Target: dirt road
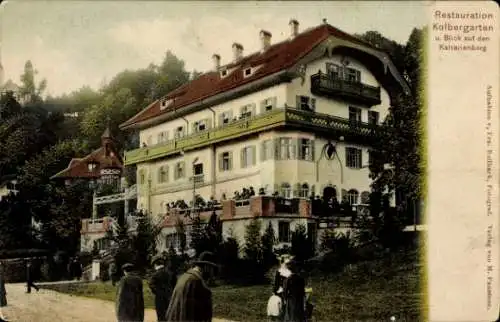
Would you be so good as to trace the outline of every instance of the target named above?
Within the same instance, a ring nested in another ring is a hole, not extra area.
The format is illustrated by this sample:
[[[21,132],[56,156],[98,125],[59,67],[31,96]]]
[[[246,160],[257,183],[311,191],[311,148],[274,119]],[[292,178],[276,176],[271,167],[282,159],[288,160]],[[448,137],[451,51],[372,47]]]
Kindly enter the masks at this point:
[[[63,294],[48,290],[42,289],[37,293],[34,289],[31,294],[26,294],[24,284],[7,284],[6,289],[7,293],[8,307],[4,308],[4,314],[10,321],[25,322],[109,322],[116,321],[114,303],[107,301],[74,296]],[[156,322],[156,316],[155,311],[147,308],[145,316],[145,322]],[[223,320],[214,318],[213,322],[226,322]]]

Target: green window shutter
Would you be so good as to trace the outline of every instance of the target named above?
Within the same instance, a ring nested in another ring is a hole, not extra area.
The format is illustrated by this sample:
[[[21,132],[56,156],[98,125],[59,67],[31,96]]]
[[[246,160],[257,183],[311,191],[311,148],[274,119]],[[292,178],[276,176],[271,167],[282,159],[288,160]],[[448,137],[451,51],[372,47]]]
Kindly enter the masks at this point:
[[[254,144],[251,149],[252,153],[252,165],[256,165],[256,147]]]
[[[275,96],[276,97],[272,97],[272,103],[273,109],[277,107],[277,97]]]
[[[232,170],[233,166],[233,156],[232,152],[229,152],[229,170]]]
[[[222,126],[224,123],[223,124],[224,117],[224,113],[220,113],[218,117],[218,126]]]
[[[274,139],[274,151],[276,161],[281,159],[280,154],[280,140],[281,139],[278,138]]]
[[[253,103],[251,105],[251,115],[252,117],[256,115],[256,105],[257,104]]]
[[[245,166],[245,148],[242,148],[240,151],[240,168],[244,168]]]
[[[261,100],[260,105],[260,113],[261,113],[265,112],[266,102],[266,100]]]
[[[350,149],[349,147],[345,147],[345,164],[348,168],[349,166],[349,160],[348,162],[349,158]]]
[[[264,161],[265,161],[265,146],[267,141],[263,141],[261,144],[260,154],[260,158],[261,162]]]
[[[296,109],[301,109],[301,97],[300,95],[296,95]]]
[[[356,81],[359,82],[361,81],[361,77],[360,72],[359,70],[356,70]]]
[[[362,167],[363,165],[363,150],[361,149],[359,149],[359,154],[358,152],[359,158],[359,167]]]
[[[219,171],[222,172],[223,170],[223,153],[220,153],[219,156]]]
[[[316,107],[316,100],[315,98],[311,98],[311,102],[310,107],[312,111],[315,111]]]
[[[311,147],[310,145],[311,151],[311,161],[315,161],[315,140],[311,140],[310,143],[311,141]]]

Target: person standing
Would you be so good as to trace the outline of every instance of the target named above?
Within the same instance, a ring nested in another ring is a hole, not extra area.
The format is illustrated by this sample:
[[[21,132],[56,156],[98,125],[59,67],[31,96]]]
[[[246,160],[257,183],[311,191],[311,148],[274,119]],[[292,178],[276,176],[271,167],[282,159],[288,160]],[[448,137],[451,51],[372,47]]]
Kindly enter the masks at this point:
[[[166,320],[170,322],[177,321],[204,322],[212,322],[212,295],[211,291],[205,282],[209,280],[215,275],[216,266],[214,253],[208,252],[202,252],[199,257],[198,260],[194,262],[194,266],[181,276],[178,280],[173,292],[167,312]]]
[[[33,286],[37,292],[39,291],[39,287],[34,284],[35,274],[34,267],[33,269],[33,264],[30,259],[30,261],[27,262],[26,271],[27,291],[26,293],[31,293],[31,289]]]
[[[3,321],[8,321],[8,319],[4,316],[3,309],[3,308],[7,306],[7,295],[5,286],[4,271],[3,263],[1,261],[0,263],[0,322]]]
[[[305,281],[303,277],[298,274],[298,266],[296,260],[292,260],[287,264],[287,268],[290,270],[291,274],[285,279],[284,284],[283,294],[284,300],[284,321],[289,322],[303,322],[305,319]]]
[[[167,311],[170,301],[171,296],[177,280],[175,275],[170,268],[165,267],[164,259],[158,256],[158,257],[153,258],[153,263],[155,270],[155,272],[150,279],[149,284],[151,290],[155,298],[155,306],[157,317],[158,322],[162,322],[166,321],[166,315]]]
[[[137,322],[144,322],[144,301],[142,280],[134,271],[134,265],[127,263],[122,266],[122,270],[124,271],[124,275],[119,282],[116,295],[116,313],[118,322],[128,322],[132,321]]]
[[[73,272],[74,278],[76,278],[79,282],[81,278],[83,273],[83,267],[78,257],[75,257],[73,260]]]

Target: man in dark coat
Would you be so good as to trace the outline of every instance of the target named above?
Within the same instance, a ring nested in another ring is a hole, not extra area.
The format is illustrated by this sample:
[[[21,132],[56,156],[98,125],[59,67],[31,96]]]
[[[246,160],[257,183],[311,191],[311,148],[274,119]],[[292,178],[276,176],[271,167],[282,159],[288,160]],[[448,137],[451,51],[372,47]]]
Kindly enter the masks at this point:
[[[166,321],[166,314],[170,301],[171,296],[177,280],[175,273],[173,273],[171,269],[165,267],[164,260],[160,257],[155,257],[153,260],[153,264],[155,268],[155,272],[150,279],[149,284],[151,290],[155,298],[155,307],[157,315],[157,320],[160,322]]]
[[[27,288],[27,292],[25,293],[31,293],[31,287],[35,288],[35,289],[38,293],[39,289],[39,287],[34,284],[35,272],[33,265],[34,264],[30,261],[28,261],[26,269],[26,274]]]
[[[8,321],[8,319],[4,316],[2,308],[6,306],[7,306],[7,295],[5,285],[3,262],[0,262],[0,322],[4,321]]]
[[[167,312],[167,321],[171,322],[176,321],[205,322],[212,322],[212,294],[206,283],[214,274],[217,267],[214,258],[214,254],[210,252],[203,252],[200,256],[198,260],[194,262],[194,267],[190,269],[180,277],[173,292]]]
[[[122,266],[124,274],[119,283],[117,288],[116,301],[116,313],[118,322],[128,322],[132,321],[137,322],[144,322],[144,303],[142,279],[133,272],[134,268],[132,264],[128,263]]]

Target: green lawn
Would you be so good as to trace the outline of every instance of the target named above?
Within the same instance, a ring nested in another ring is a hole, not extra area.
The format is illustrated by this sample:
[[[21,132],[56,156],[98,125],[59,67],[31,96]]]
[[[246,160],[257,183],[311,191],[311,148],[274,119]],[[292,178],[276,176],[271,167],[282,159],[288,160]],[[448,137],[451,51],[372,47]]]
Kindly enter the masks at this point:
[[[310,279],[310,284],[313,288],[313,294],[316,300],[315,315],[317,321],[378,321],[387,320],[394,315],[398,321],[414,321],[421,320],[422,291],[419,286],[420,280],[419,272],[421,267],[418,263],[414,254],[400,254],[390,264],[385,260],[370,261],[353,265],[343,273],[324,277],[315,276]],[[262,285],[245,287],[228,285],[213,287],[214,316],[239,321],[265,321],[266,305],[270,292],[270,286]],[[109,283],[96,282],[83,284],[43,286],[61,292],[81,296],[93,297],[113,301],[115,296],[115,288]],[[145,299],[147,307],[153,307],[152,296],[149,289],[145,284]]]

